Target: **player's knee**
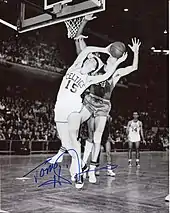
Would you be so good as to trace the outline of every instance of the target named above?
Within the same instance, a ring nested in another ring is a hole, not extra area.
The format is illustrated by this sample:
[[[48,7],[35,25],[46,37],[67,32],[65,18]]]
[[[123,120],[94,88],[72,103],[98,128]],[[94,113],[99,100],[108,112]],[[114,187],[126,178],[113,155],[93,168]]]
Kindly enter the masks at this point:
[[[106,152],[107,157],[109,157],[111,155],[110,151],[105,150],[107,151]]]
[[[72,127],[69,127],[69,133],[71,134],[75,134],[77,131],[77,127],[76,129],[73,125]]]
[[[75,125],[69,125],[69,135],[72,137],[76,137],[77,134],[78,136],[78,131],[79,131],[78,127]]]
[[[129,144],[128,149],[132,149],[132,144]]]

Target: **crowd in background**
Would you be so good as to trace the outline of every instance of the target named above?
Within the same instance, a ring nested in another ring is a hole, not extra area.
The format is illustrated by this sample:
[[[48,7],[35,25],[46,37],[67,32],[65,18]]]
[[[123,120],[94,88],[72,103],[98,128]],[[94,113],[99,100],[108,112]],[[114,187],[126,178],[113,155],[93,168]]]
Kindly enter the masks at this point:
[[[37,36],[12,36],[5,40],[0,40],[0,59],[2,60],[3,59],[12,62],[30,66],[43,69],[48,70],[55,72],[62,72],[63,69],[65,69],[65,64],[61,57],[60,53],[60,49],[58,47],[56,43],[51,42],[47,41],[45,43],[38,33]]]
[[[39,101],[32,101],[17,97],[2,97],[0,103],[1,118],[0,119],[0,140],[36,140],[36,141],[43,140],[56,140],[57,136],[57,132],[56,132],[53,118],[54,113],[53,112],[54,105],[48,101],[42,103]]]
[[[68,66],[63,60],[60,53],[60,49],[57,44],[56,42],[47,42],[47,40],[46,39],[45,43],[41,34],[41,37],[37,30],[36,35],[30,36],[12,36],[5,40],[0,40],[0,60],[5,60],[11,62],[29,66],[46,70],[59,73],[64,73]],[[119,83],[122,84],[126,85],[127,84],[127,80],[125,77],[121,79]]]
[[[54,141],[58,140],[58,137],[54,121],[54,100],[46,98],[43,101],[38,98],[30,99],[16,93],[16,89],[11,93],[9,88],[8,94],[0,95],[0,141],[8,140],[19,141]],[[31,35],[21,36],[13,35],[15,36],[10,36],[6,39],[0,37],[0,60],[4,60],[51,71],[56,72],[61,72],[67,68],[66,64],[61,57],[60,49],[57,43],[49,40],[44,40],[42,34],[40,35],[38,31],[36,33]],[[153,101],[147,102],[147,98],[143,96],[142,100],[146,99],[145,109],[143,110],[142,101],[138,109],[140,114],[140,118],[144,125],[144,132],[147,145],[145,148],[152,150],[166,150],[169,145],[169,134],[166,128],[168,125],[168,112],[162,108],[159,110],[158,106],[164,106],[166,103],[153,103]],[[126,130],[126,126],[129,120],[132,119],[132,111],[131,107],[125,109],[127,113],[125,115],[120,107],[121,103],[116,107],[114,102],[114,109],[112,109],[111,114],[113,119],[111,131],[112,137],[119,148],[126,147],[127,143]],[[81,136],[84,140],[88,137],[86,124],[83,124],[81,130]],[[124,78],[118,83],[125,85],[129,82]],[[158,84],[152,79],[152,83],[151,88]],[[151,95],[152,100],[158,100],[159,97],[153,98],[154,91]],[[162,84],[160,84],[161,88]]]
[[[0,102],[0,140],[2,141],[6,140],[27,141],[54,141],[59,140],[55,126],[54,119],[54,101],[49,99],[44,101],[40,100],[30,100],[20,96],[16,94],[17,95],[10,96],[10,90],[7,96],[1,97]],[[144,132],[147,145],[145,148],[152,150],[164,150],[168,148],[169,144],[169,136],[168,129],[164,126],[160,126],[161,121],[157,120],[155,122],[155,117],[150,116],[148,112],[140,112],[140,119],[142,120],[144,127]],[[111,126],[111,133],[112,137],[115,142],[117,148],[126,148],[127,141],[126,130],[127,123],[131,118],[132,112],[129,112],[129,116],[125,117],[121,115],[114,109],[115,111],[111,113],[114,114],[113,119]],[[81,129],[81,135],[83,141],[88,137],[87,128],[86,124],[84,124]]]

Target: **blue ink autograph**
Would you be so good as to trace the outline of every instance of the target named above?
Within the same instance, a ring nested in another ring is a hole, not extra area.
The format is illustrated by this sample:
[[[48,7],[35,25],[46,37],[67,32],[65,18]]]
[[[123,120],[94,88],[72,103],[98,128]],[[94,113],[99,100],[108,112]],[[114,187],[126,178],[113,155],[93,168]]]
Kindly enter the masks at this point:
[[[39,165],[33,169],[23,176],[24,177],[28,176],[30,174],[35,171],[35,174],[33,175],[34,181],[38,186],[39,187],[45,186],[48,185],[53,185],[54,189],[58,183],[59,187],[60,186],[63,184],[67,184],[72,185],[72,181],[67,179],[62,176],[61,175],[61,167],[57,162],[59,159],[64,153],[57,158],[57,159],[55,164],[51,164],[49,165],[45,168],[43,167],[42,166],[46,165],[51,159],[51,158],[43,162]],[[74,149],[67,150],[70,151],[76,152],[75,153],[77,157],[78,169],[79,173],[77,174],[76,175],[79,181],[80,179],[82,174],[87,172],[87,171],[83,172],[81,172],[80,163],[77,153]],[[110,166],[110,168],[114,170],[115,169],[119,166],[118,165],[108,165],[100,168],[96,168],[95,171],[99,170],[105,170]],[[48,174],[52,174],[53,171],[53,175],[52,179],[46,181],[40,184],[39,183],[40,180],[44,177],[50,175]],[[88,170],[89,173],[90,172],[95,170]],[[39,171],[36,169],[40,168],[41,167],[40,171]]]

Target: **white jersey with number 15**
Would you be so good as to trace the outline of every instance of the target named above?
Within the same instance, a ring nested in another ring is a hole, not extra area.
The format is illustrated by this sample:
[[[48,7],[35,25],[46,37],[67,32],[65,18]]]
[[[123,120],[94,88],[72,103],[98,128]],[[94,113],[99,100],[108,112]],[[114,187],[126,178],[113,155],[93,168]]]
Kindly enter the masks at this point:
[[[81,74],[80,69],[82,68],[78,68],[76,69],[68,70],[68,71],[65,76],[64,76],[57,96],[57,100],[64,99],[68,99],[81,98],[81,94],[85,91],[86,87],[87,80],[88,76],[87,74]]]

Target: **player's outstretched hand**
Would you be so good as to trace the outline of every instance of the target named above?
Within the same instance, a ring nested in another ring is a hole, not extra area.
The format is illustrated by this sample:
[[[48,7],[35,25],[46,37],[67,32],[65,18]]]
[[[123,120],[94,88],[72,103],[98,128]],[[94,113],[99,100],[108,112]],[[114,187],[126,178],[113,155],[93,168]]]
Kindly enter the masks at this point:
[[[76,37],[74,37],[74,40],[79,40],[88,38],[88,36],[80,35]]]
[[[132,39],[132,45],[129,44],[128,46],[129,46],[131,50],[135,53],[138,53],[139,51],[139,50],[141,43],[139,39],[133,38]]]
[[[93,20],[97,18],[96,16],[93,16],[93,14],[90,14],[85,16],[85,20],[89,21]]]

